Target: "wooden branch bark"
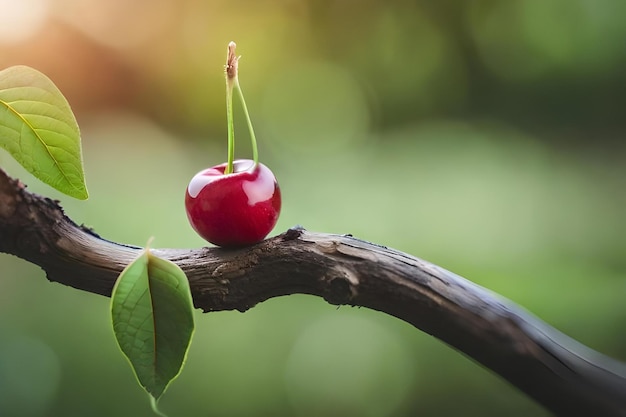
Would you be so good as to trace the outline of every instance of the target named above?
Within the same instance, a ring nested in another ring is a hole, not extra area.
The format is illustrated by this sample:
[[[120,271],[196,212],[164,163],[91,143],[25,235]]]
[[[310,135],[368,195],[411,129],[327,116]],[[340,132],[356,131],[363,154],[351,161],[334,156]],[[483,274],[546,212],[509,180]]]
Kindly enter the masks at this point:
[[[561,333],[509,301],[442,268],[401,252],[344,235],[313,233],[300,228],[295,228],[254,246],[237,250],[211,249],[155,249],[154,253],[178,264],[188,275],[195,305],[205,311],[232,310],[244,311],[269,298],[298,293],[320,296],[330,303],[367,307],[392,315],[442,340],[495,372],[556,414],[563,415],[626,416],[626,365],[593,351]],[[109,296],[117,276],[141,249],[108,241],[66,217],[57,202],[29,193],[19,181],[12,179],[0,170],[0,252],[12,254],[40,266],[46,272],[48,279],[86,291]]]

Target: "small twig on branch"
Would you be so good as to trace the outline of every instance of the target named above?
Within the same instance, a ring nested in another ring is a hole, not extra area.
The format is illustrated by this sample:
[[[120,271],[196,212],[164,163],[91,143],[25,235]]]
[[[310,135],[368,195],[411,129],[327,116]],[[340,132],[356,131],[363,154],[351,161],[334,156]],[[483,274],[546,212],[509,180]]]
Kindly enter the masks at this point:
[[[320,296],[330,303],[366,307],[392,315],[442,340],[498,374],[558,415],[626,416],[626,365],[589,349],[541,321],[514,304],[467,280],[430,263],[398,251],[342,235],[309,232],[296,227],[278,236],[244,249],[155,249],[153,253],[179,264],[189,279],[195,306],[205,311],[234,310],[244,311],[269,298],[298,293]],[[57,202],[29,193],[19,181],[12,179],[0,170],[0,252],[12,254],[40,266],[51,280],[89,292],[110,296],[115,280],[124,267],[138,255],[141,249],[104,240],[87,228],[78,226],[65,215]]]

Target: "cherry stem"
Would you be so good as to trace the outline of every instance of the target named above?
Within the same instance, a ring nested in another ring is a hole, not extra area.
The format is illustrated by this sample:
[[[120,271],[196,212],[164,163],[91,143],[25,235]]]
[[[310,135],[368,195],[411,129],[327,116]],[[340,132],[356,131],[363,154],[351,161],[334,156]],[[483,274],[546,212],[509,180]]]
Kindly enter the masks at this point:
[[[225,170],[225,174],[229,174],[233,172],[234,154],[234,149],[235,145],[234,134],[233,97],[233,88],[237,90],[243,108],[250,135],[254,165],[258,164],[258,152],[256,139],[244,96],[238,80],[238,63],[239,57],[235,54],[236,44],[231,41],[228,45],[227,62],[225,67],[226,83],[227,126],[228,138],[228,155],[227,166]]]
[[[237,69],[238,59],[235,54],[235,46],[234,42],[230,42],[228,46],[227,64],[225,68],[226,84],[226,98],[227,120],[228,153],[227,156],[227,165],[225,170],[225,174],[229,174],[233,172],[234,154],[234,122],[232,98],[233,94],[233,87],[237,78]]]
[[[257,143],[254,131],[245,100],[243,93],[237,78],[235,78],[235,87],[238,93],[243,109],[246,119],[249,131],[251,142],[253,158],[255,165],[258,163],[258,152]]]
[[[233,87],[232,83],[228,82],[227,83],[226,99],[227,115],[227,127],[228,147],[227,166],[225,170],[225,174],[233,173],[234,153],[234,123],[233,110],[232,97]]]

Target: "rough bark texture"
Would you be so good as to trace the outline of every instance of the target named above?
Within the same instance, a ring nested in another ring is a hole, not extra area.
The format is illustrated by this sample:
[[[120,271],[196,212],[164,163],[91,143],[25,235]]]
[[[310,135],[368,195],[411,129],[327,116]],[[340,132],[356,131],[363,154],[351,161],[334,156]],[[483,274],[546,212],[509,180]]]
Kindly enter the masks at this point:
[[[234,310],[244,311],[269,298],[298,293],[317,295],[332,303],[366,307],[392,315],[442,340],[500,375],[556,414],[563,415],[626,416],[626,365],[591,350],[556,330],[509,301],[440,267],[401,252],[344,235],[313,233],[300,228],[295,228],[254,246],[236,250],[213,249],[154,249],[153,253],[178,264],[185,272],[190,282],[195,306],[205,311]],[[117,276],[141,249],[104,240],[89,229],[77,225],[65,215],[57,202],[29,193],[19,181],[10,178],[0,170],[0,252],[12,254],[40,266],[51,280],[83,290],[109,296]]]

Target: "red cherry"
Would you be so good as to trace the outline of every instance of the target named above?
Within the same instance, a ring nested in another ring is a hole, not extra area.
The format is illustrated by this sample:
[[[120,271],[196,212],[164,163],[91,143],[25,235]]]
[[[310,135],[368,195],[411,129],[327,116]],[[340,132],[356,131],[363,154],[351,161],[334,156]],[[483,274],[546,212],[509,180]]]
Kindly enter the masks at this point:
[[[225,174],[227,162],[201,171],[192,178],[186,191],[185,202],[187,215],[191,225],[202,238],[216,245],[227,247],[233,247],[251,245],[264,239],[274,227],[279,216],[281,205],[281,196],[278,184],[272,171],[264,165],[250,160],[245,159],[233,161],[233,173]]]

